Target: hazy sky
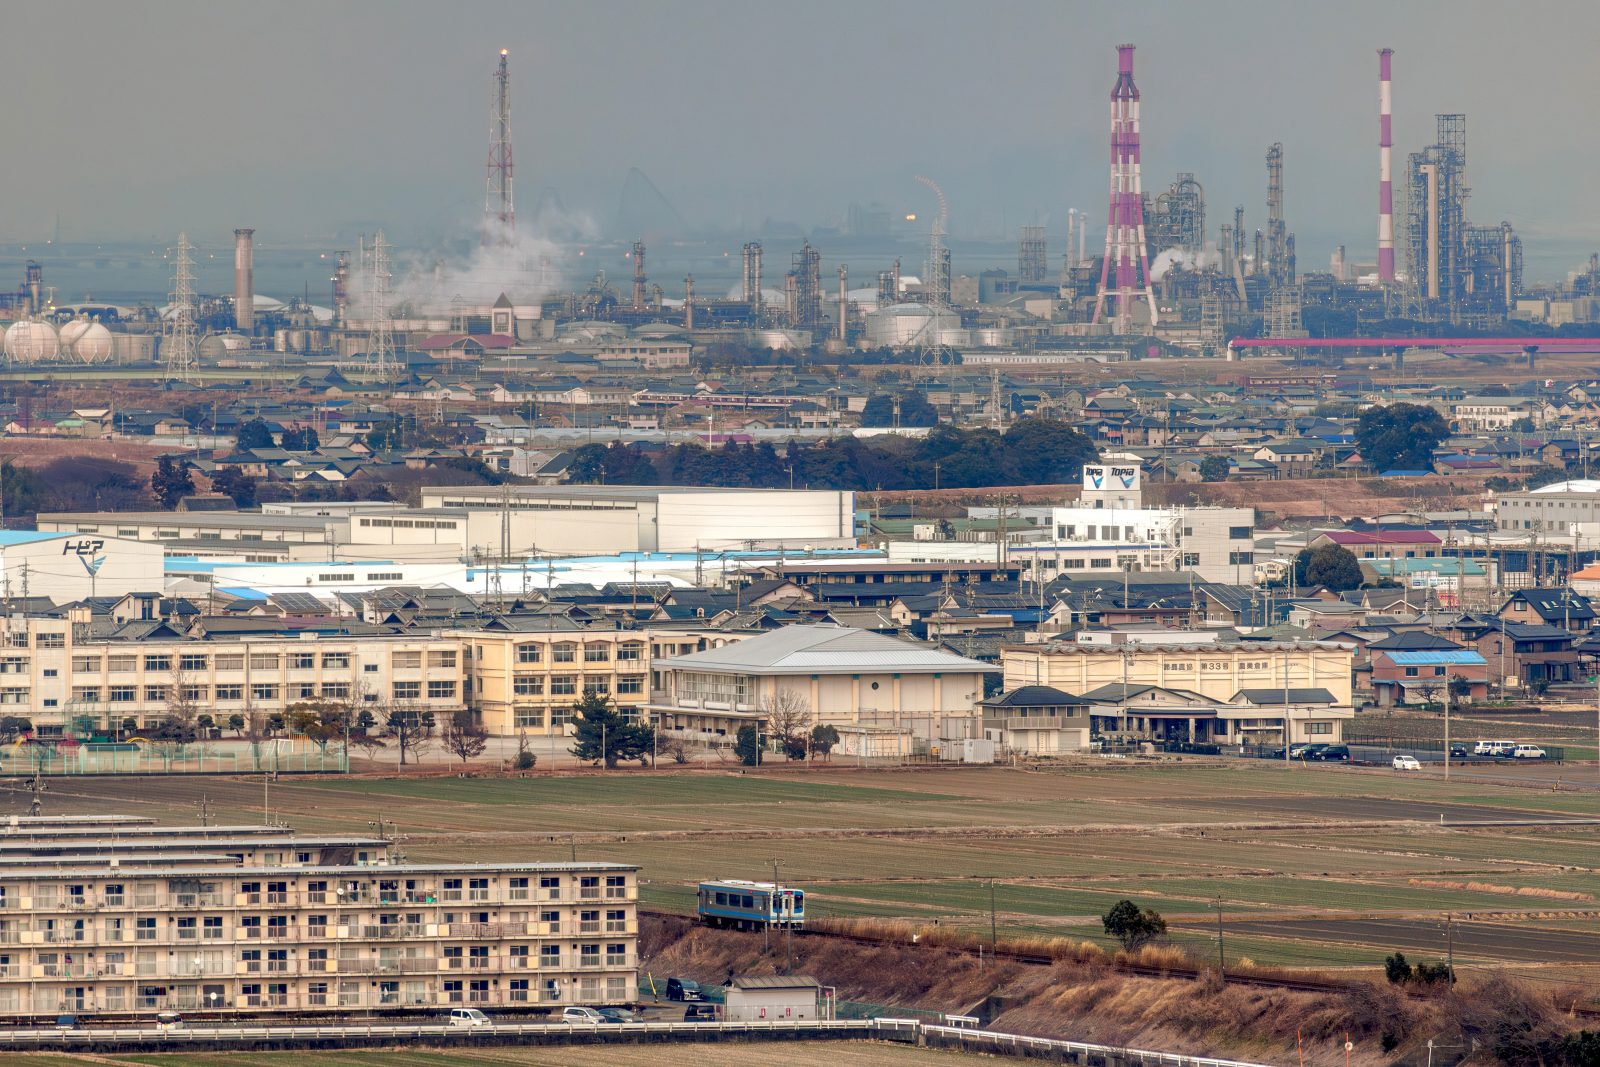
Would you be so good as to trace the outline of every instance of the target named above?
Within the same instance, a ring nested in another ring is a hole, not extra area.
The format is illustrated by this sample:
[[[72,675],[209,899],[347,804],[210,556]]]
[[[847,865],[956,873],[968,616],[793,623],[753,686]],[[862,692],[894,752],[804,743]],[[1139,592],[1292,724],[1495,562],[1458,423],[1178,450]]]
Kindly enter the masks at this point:
[[[627,168],[640,166],[690,222],[734,228],[773,217],[809,226],[838,220],[851,200],[926,212],[932,205],[912,176],[929,173],[946,187],[958,237],[1048,221],[1057,232],[1070,205],[1102,216],[1106,199],[1106,124],[1117,42],[1134,41],[1143,102],[1146,188],[1163,189],[1177,170],[1194,171],[1208,193],[1210,232],[1241,202],[1251,227],[1264,225],[1265,146],[1285,143],[1287,216],[1305,268],[1319,268],[1339,240],[1361,259],[1374,255],[1377,47],[1395,47],[1395,160],[1430,141],[1435,111],[1467,113],[1472,220],[1510,220],[1526,235],[1531,260],[1600,245],[1600,146],[1594,133],[1600,5],[1588,0],[1284,3],[1201,0],[1107,4],[1043,0],[685,0],[638,2],[349,0],[290,2],[55,0],[12,8],[3,27],[5,197],[0,197],[0,242],[46,237],[58,213],[67,239],[163,236],[182,228],[218,244],[235,225],[255,225],[261,243],[315,239],[337,226],[384,225],[403,238],[432,238],[466,229],[481,214],[490,76],[499,47],[511,49],[518,199],[526,209],[546,186],[603,225],[614,213]]]

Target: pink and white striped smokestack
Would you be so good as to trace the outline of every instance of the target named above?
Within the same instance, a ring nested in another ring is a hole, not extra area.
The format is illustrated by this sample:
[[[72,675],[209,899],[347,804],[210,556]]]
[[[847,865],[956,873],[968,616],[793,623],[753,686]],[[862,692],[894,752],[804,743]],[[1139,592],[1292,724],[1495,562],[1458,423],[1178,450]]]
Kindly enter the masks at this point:
[[[1110,96],[1110,194],[1105,250],[1101,278],[1092,321],[1101,323],[1106,303],[1113,304],[1113,329],[1121,335],[1130,332],[1134,303],[1143,298],[1149,310],[1149,326],[1156,326],[1157,316],[1149,275],[1142,196],[1140,128],[1140,94],[1133,80],[1133,44],[1118,45],[1118,78]]]
[[[1378,266],[1380,282],[1391,283],[1395,281],[1392,163],[1391,65],[1392,49],[1384,48],[1378,51],[1380,62],[1380,148],[1379,161],[1380,169],[1378,243]]]

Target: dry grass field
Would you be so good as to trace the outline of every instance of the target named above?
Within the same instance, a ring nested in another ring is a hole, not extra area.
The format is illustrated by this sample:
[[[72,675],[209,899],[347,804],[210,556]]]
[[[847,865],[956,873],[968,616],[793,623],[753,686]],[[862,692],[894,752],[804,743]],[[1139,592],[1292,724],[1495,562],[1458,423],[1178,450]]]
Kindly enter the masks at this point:
[[[47,804],[50,811],[129,810],[169,821],[194,820],[204,796],[218,820],[253,824],[269,813],[303,831],[362,830],[387,819],[398,827],[405,856],[415,860],[588,857],[640,864],[644,902],[670,912],[691,910],[694,883],[708,877],[768,877],[777,858],[782,878],[807,888],[812,916],[883,918],[988,931],[991,900],[1001,936],[1059,936],[1105,942],[1098,917],[1124,896],[1164,913],[1175,941],[1210,959],[1220,910],[1230,957],[1291,966],[1377,966],[1394,945],[1337,927],[1306,926],[1306,920],[1409,922],[1436,934],[1442,957],[1446,911],[1505,928],[1466,942],[1456,955],[1460,964],[1537,969],[1536,938],[1515,936],[1535,921],[1600,917],[1600,845],[1593,826],[1571,820],[1600,816],[1600,794],[1327,767],[1227,766],[1190,761],[1158,765],[882,770],[619,772],[515,779],[281,779],[265,791],[261,779],[54,780]],[[0,813],[25,810],[25,796],[0,793]]]

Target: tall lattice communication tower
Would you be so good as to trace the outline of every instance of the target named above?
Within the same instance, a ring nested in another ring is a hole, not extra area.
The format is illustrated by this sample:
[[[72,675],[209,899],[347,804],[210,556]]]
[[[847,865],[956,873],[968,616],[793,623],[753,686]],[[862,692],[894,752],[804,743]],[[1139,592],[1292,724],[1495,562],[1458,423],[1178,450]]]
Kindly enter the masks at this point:
[[[192,251],[186,233],[180,233],[174,259],[174,280],[170,300],[172,307],[163,339],[162,356],[168,376],[184,382],[191,381],[195,369],[197,348],[196,329],[196,305]]]
[[[372,245],[366,251],[366,313],[368,317],[368,328],[366,348],[366,368],[373,377],[381,381],[394,381],[398,371],[390,312],[390,276],[387,244],[381,230],[375,235]]]
[[[950,253],[944,243],[948,230],[948,201],[942,189],[933,179],[918,175],[915,180],[931,189],[938,199],[938,212],[930,229],[928,275],[924,288],[928,304],[938,307],[948,306],[951,298],[951,268]]]
[[[508,50],[502,48],[492,87],[490,144],[486,172],[486,196],[483,240],[485,244],[510,241],[515,231],[513,184],[514,173],[510,118]]]
[[[1148,307],[1150,327],[1157,325],[1157,313],[1150,280],[1143,207],[1140,135],[1140,95],[1133,78],[1133,44],[1117,45],[1119,57],[1118,77],[1110,96],[1111,133],[1110,194],[1105,250],[1100,283],[1092,321],[1100,323],[1107,301],[1114,301],[1113,320],[1115,333],[1127,333],[1131,327],[1134,303],[1142,298]],[[1110,271],[1115,262],[1115,283]]]

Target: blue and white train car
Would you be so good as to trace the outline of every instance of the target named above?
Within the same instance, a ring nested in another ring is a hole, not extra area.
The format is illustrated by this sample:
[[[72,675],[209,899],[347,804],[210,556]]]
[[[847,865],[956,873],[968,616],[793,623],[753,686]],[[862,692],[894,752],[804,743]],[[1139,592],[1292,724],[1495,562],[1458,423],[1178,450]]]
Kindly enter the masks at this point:
[[[766,927],[802,927],[804,920],[805,891],[792,887],[742,880],[703,881],[698,887],[697,914],[706,925],[742,929],[756,929]]]

